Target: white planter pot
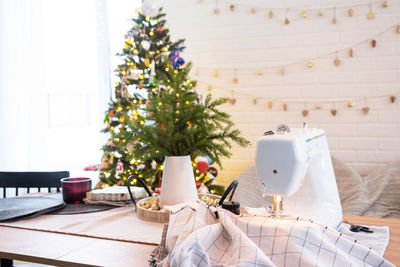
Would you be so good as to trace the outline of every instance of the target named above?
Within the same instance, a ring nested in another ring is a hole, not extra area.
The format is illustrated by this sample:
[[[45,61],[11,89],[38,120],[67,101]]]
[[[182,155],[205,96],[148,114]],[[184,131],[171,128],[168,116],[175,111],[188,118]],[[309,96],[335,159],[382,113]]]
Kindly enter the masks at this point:
[[[165,156],[164,167],[162,179],[160,199],[160,206],[162,207],[166,205],[175,205],[180,203],[196,201],[198,198],[193,170],[190,156]]]

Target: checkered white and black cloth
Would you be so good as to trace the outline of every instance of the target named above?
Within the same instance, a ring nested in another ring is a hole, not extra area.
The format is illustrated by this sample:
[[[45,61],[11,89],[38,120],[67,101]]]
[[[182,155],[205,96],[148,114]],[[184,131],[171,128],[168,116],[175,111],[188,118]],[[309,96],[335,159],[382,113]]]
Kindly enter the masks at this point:
[[[157,264],[164,267],[171,266],[271,266],[330,266],[334,267],[353,266],[378,266],[383,267],[394,266],[372,250],[358,243],[353,239],[332,229],[313,222],[295,218],[274,218],[256,215],[242,215],[238,216],[226,210],[219,208],[213,208],[200,203],[193,203],[178,207],[173,206],[166,237],[165,247],[169,255]]]

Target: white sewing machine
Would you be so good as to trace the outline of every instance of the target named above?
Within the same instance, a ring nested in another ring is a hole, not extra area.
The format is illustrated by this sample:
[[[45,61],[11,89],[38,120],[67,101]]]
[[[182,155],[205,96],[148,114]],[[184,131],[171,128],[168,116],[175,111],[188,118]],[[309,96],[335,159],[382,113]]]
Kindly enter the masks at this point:
[[[260,138],[257,144],[256,157],[256,167],[260,185],[263,196],[268,195],[274,196],[274,209],[273,214],[277,216],[281,214],[310,219],[321,224],[337,229],[342,221],[342,210],[329,150],[326,138],[325,133],[322,129],[307,129],[305,123],[303,128],[293,129],[283,124],[278,126],[277,130],[266,132],[264,136]]]

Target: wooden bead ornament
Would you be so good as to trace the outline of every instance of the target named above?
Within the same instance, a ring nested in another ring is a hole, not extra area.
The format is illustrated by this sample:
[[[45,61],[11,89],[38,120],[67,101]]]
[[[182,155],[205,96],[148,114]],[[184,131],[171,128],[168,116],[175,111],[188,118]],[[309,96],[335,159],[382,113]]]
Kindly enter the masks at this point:
[[[337,112],[337,110],[335,109],[331,109],[330,112],[332,116],[336,116]]]
[[[351,48],[349,51],[349,55],[350,57],[354,57],[354,50]]]
[[[235,70],[234,68],[234,78],[232,80],[233,83],[236,84],[238,83],[237,72],[236,68]]]
[[[334,8],[333,13],[332,24],[336,24],[337,23],[336,16],[336,8]]]
[[[233,5],[230,5],[230,10],[232,13],[235,9],[235,5],[231,4]]]
[[[390,96],[390,98],[389,98],[391,103],[394,103],[396,101],[396,97],[394,96]]]
[[[216,69],[213,74],[214,78],[218,78],[219,77],[219,73]]]
[[[309,112],[309,111],[305,109],[303,110],[302,111],[302,116],[304,117],[308,116]]]
[[[361,109],[363,114],[366,115],[369,113],[369,107],[364,107]]]
[[[377,42],[374,38],[371,42],[372,47],[375,48],[377,43]]]
[[[367,15],[367,19],[370,20],[374,19],[375,17],[373,12],[372,11],[372,7],[373,6],[369,5],[369,11]]]
[[[269,14],[268,12],[269,19],[272,19],[274,15],[273,11],[269,11]]]
[[[338,52],[336,52],[336,57],[334,61],[334,64],[337,68],[339,66],[341,62],[339,58],[338,57]]]

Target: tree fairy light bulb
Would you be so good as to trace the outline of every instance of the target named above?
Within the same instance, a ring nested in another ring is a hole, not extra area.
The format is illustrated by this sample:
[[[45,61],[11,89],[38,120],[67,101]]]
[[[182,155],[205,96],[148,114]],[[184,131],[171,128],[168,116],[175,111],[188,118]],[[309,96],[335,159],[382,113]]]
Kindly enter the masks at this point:
[[[154,32],[152,31],[148,34],[151,36],[155,35],[154,34]]]
[[[168,66],[167,68],[166,66],[165,71],[168,72],[169,70]]]
[[[150,21],[150,17],[147,17],[145,18],[148,23]]]

